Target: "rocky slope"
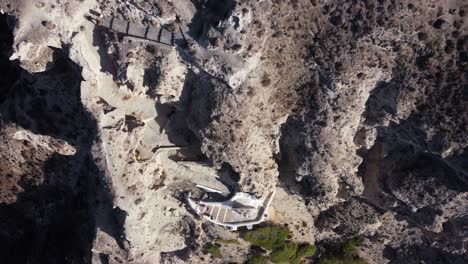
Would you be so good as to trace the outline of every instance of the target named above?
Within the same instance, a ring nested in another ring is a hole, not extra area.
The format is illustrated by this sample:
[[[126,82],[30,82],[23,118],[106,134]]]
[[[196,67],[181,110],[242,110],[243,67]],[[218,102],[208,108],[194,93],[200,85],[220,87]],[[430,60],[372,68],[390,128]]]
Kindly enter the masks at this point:
[[[0,81],[0,258],[12,263],[204,263],[244,262],[251,249],[247,243],[224,245],[221,249],[223,259],[212,259],[202,251],[203,245],[218,239],[233,239],[240,236],[196,218],[184,207],[182,192],[195,190],[194,183],[221,184],[213,180],[217,175],[240,189],[261,196],[276,186],[277,192],[269,216],[271,222],[287,225],[292,232],[291,240],[318,244],[361,236],[365,242],[358,254],[370,263],[462,263],[467,261],[468,167],[468,91],[467,72],[468,4],[462,0],[430,1],[279,1],[215,0],[145,1],[102,1],[2,0],[0,4],[0,67],[2,74]],[[91,22],[88,17],[96,19],[114,17],[144,26],[179,29],[189,36],[188,45],[172,47],[112,32]]]

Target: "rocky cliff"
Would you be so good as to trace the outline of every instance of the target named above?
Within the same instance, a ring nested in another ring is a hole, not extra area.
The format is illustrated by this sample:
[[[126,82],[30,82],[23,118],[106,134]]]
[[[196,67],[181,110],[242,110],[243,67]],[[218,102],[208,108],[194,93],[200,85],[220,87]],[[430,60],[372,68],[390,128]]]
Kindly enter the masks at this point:
[[[358,236],[364,240],[358,254],[369,263],[462,263],[467,261],[468,169],[468,43],[467,2],[462,0],[416,1],[332,1],[323,0],[265,1],[232,0],[102,1],[2,0],[0,4],[0,157],[0,258],[9,263],[242,263],[254,250],[246,243],[222,245],[222,259],[212,259],[203,253],[203,245],[218,239],[234,239],[240,236],[196,218],[184,205],[183,192],[196,192],[195,183],[213,183],[214,177],[221,177],[237,189],[261,196],[276,187],[277,192],[269,214],[269,222],[289,226],[292,241],[315,243],[321,251],[329,241],[343,241]],[[188,41],[173,46],[105,28],[98,21],[113,18],[146,28],[160,28],[185,34]],[[307,261],[317,262],[317,256]]]

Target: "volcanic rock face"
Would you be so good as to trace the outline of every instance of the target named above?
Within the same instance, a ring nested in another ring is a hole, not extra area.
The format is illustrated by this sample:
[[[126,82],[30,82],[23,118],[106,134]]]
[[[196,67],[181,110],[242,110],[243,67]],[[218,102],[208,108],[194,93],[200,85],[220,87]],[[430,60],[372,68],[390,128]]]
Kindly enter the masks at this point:
[[[436,1],[246,1],[242,0],[114,1],[2,0],[0,4],[0,159],[0,259],[10,263],[206,263],[216,261],[203,254],[203,245],[219,238],[232,239],[239,236],[195,218],[183,205],[183,192],[195,192],[194,183],[223,186],[213,179],[218,176],[239,190],[262,196],[277,187],[277,194],[269,214],[269,221],[288,225],[294,241],[321,244],[329,240],[343,240],[360,235],[365,243],[358,254],[371,263],[461,263],[467,261],[468,169],[468,43],[467,2],[458,0]],[[110,31],[92,22],[112,17],[140,26],[182,31],[188,39],[184,45],[170,46]],[[244,261],[250,250],[246,243],[222,246],[220,263]]]
[[[84,108],[80,98],[80,86],[81,80],[79,67],[67,58],[60,49],[54,51],[54,59],[57,66],[47,72],[31,74],[19,66],[17,61],[9,61],[12,52],[14,17],[1,14],[2,42],[1,67],[3,74],[1,84],[2,95],[0,108],[1,124],[1,160],[0,164],[1,180],[1,257],[3,262],[12,263],[42,262],[57,263],[67,259],[74,262],[81,262],[90,258],[94,230],[94,182],[101,176],[90,155],[91,143],[96,136],[96,128],[94,120]]]

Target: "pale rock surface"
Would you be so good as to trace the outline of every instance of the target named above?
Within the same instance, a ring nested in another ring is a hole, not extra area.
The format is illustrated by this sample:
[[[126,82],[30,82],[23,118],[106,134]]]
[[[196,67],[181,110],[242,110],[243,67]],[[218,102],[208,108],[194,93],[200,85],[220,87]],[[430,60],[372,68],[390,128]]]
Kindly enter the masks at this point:
[[[203,1],[94,1],[21,0],[0,2],[0,10],[15,17],[2,18],[1,67],[6,77],[0,81],[0,162],[1,220],[6,251],[22,250],[22,254],[8,254],[12,261],[62,263],[64,259],[76,263],[240,263],[255,252],[239,235],[198,219],[184,206],[183,193],[190,192],[199,195],[195,182],[228,191],[220,179],[230,182],[237,189],[260,196],[277,187],[277,194],[268,213],[270,222],[289,226],[292,241],[316,243],[321,251],[324,243],[361,236],[365,243],[358,253],[370,263],[466,262],[468,174],[466,164],[468,117],[466,89],[468,6],[464,1]],[[90,22],[85,16],[97,18],[113,16],[143,26],[180,28],[191,38],[185,47],[172,47],[111,32]],[[221,245],[222,259],[214,259],[202,249],[208,243],[218,243],[220,239],[238,239],[239,243]],[[57,245],[45,254],[42,246],[48,243]]]

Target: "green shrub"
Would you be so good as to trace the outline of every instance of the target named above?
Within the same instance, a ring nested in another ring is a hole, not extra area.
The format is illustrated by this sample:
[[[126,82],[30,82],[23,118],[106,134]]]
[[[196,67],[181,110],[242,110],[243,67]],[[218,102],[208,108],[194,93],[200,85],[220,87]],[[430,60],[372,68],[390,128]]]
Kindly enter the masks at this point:
[[[301,258],[304,257],[310,257],[314,255],[316,251],[316,246],[314,245],[304,244],[300,246],[297,252],[297,256]]]
[[[310,257],[314,255],[316,249],[315,245],[303,244],[299,246],[294,243],[286,241],[289,235],[289,231],[287,228],[279,226],[267,226],[244,232],[243,237],[244,239],[252,244],[271,251],[270,260],[274,263],[284,263],[299,264],[302,262],[302,258],[306,257]],[[260,256],[258,260],[259,261],[266,261],[265,256]],[[252,263],[255,259],[251,258],[246,263]],[[258,262],[263,263],[265,262]]]
[[[265,256],[257,255],[252,257],[247,260],[247,264],[267,264],[268,262],[268,258]]]
[[[319,262],[321,264],[364,264],[368,263],[365,260],[358,256],[357,252],[359,247],[362,246],[362,242],[363,242],[361,238],[354,238],[342,243],[332,243],[325,246],[324,254],[320,257]]]
[[[210,254],[214,257],[217,258],[221,258],[222,256],[220,251],[220,247],[219,245],[208,243],[205,247],[206,252]]]
[[[295,257],[296,257],[296,253],[298,248],[297,244],[293,243],[285,243],[284,245],[279,248],[274,249],[271,254],[271,261],[274,263],[287,263]]]
[[[266,226],[268,227],[263,227],[252,230],[246,231],[243,236],[244,239],[254,245],[255,245],[265,248],[263,249],[271,250],[275,248],[278,248],[284,245],[287,238],[289,234],[289,230],[287,228],[278,226]]]
[[[341,264],[345,263],[339,258],[334,256],[323,256],[325,257],[321,257],[319,263],[322,264]]]
[[[346,255],[356,255],[359,247],[363,246],[363,242],[362,238],[358,237],[356,237],[346,241],[343,246],[343,251],[345,254]]]
[[[301,264],[302,262],[302,258],[296,255],[297,256],[295,256],[289,260],[289,263],[292,264]]]

